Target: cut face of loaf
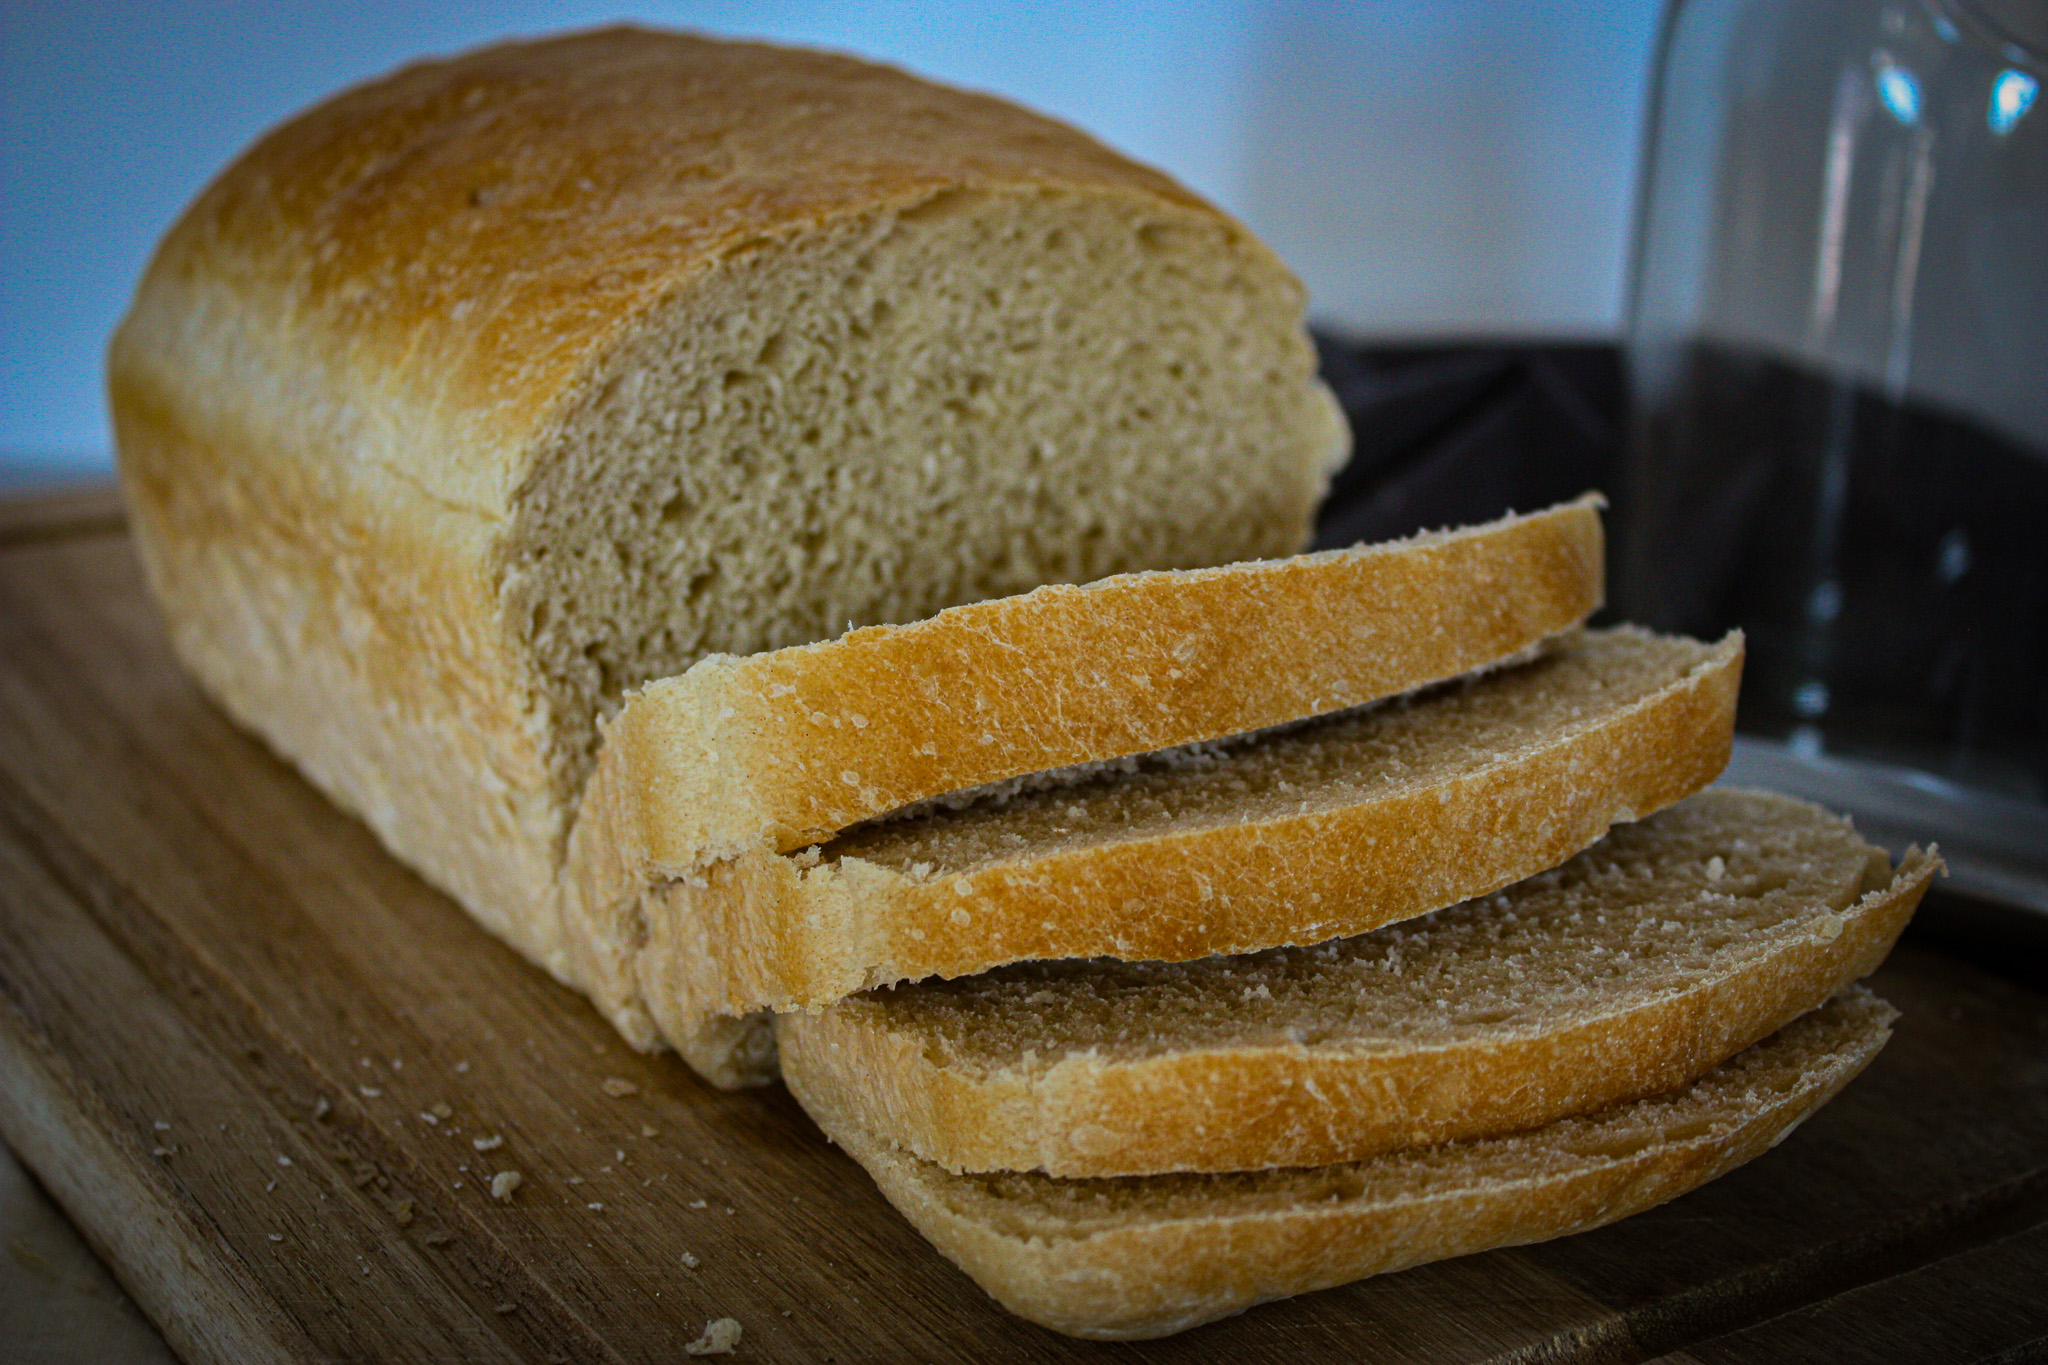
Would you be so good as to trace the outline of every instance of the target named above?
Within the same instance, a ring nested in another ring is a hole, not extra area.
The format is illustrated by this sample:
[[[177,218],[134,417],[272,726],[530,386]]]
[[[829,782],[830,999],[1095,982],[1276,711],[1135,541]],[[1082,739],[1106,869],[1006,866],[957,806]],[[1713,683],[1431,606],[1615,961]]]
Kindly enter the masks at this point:
[[[1225,773],[1184,798],[1206,812],[1078,849],[1044,822],[1003,858],[897,857],[875,842],[805,847],[853,824],[914,802],[1062,765],[1217,739],[1428,683],[1523,651],[1581,619],[1599,599],[1598,518],[1582,503],[1465,531],[1274,563],[1127,578],[961,608],[924,622],[746,660],[715,660],[639,694],[613,724],[571,848],[582,921],[573,973],[631,1037],[665,1036],[703,1073],[726,1085],[772,1076],[763,1010],[824,1004],[886,980],[969,973],[1022,957],[1120,954],[1187,957],[1332,936],[1492,888],[1567,856],[1620,816],[1669,803],[1710,780],[1727,758],[1739,651],[1631,635],[1589,647],[1599,664],[1538,667],[1554,704],[1432,702],[1439,740],[1391,720],[1323,766],[1299,801],[1278,800],[1271,774],[1262,797]],[[1403,858],[1405,807],[1453,802],[1446,849],[1500,845],[1446,876],[1420,852]],[[1390,757],[1433,768],[1444,784],[1360,782]],[[1354,894],[1353,873],[1377,866],[1365,885],[1400,888],[1388,899]],[[1349,835],[1348,857],[1318,866],[1336,830]],[[942,812],[892,831],[940,830],[956,818]],[[1275,860],[1299,864],[1292,883],[1270,869]]]
[[[160,247],[110,351],[110,397],[133,532],[182,657],[221,703],[488,925],[539,960],[563,967],[556,902],[566,835],[606,717],[629,688],[718,654],[770,650],[1051,583],[1288,554],[1305,545],[1315,504],[1347,441],[1301,326],[1302,291],[1273,255],[1221,212],[1071,129],[1004,103],[840,56],[619,29],[500,46],[410,67],[305,112],[252,147],[194,203]]]
[[[1319,1165],[1450,1140],[1517,1131],[1680,1085],[1874,970],[1888,953],[1940,863],[1915,849],[1897,870],[1842,819],[1790,798],[1716,789],[1612,834],[1565,864],[1498,893],[1362,936],[1308,947],[1183,963],[1089,961],[1017,965],[968,979],[888,988],[777,1021],[784,1079],[829,1131],[851,1126],[953,1170],[1033,1170],[1087,1176]]]
[[[1077,1336],[1110,1339],[1159,1337],[1242,1311],[1256,1304],[1444,1258],[1586,1231],[1674,1198],[1764,1153],[1849,1082],[1884,1046],[1895,1010],[1857,987],[1679,1090],[1511,1136],[1388,1154],[1365,1162],[1251,1173],[1064,1180],[1036,1174],[957,1175],[907,1154],[852,1124],[827,1124],[827,1132],[860,1162],[909,1221],[1005,1307],[1032,1321]]]

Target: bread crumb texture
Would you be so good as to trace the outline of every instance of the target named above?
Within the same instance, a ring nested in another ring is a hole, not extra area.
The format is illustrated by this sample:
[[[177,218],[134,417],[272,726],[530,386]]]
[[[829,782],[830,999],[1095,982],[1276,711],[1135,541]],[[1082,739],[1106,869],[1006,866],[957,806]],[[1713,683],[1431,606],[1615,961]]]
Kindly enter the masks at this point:
[[[595,754],[596,726],[634,684],[673,674],[708,654],[744,655],[831,637],[852,626],[918,620],[943,607],[1142,568],[1224,563],[1297,551],[1334,442],[1298,328],[1298,304],[1278,267],[1229,223],[1184,205],[1065,188],[957,184],[728,257],[642,319],[637,334],[599,368],[527,493],[508,544],[507,607],[544,680],[543,698],[562,733],[560,790],[573,791]]]

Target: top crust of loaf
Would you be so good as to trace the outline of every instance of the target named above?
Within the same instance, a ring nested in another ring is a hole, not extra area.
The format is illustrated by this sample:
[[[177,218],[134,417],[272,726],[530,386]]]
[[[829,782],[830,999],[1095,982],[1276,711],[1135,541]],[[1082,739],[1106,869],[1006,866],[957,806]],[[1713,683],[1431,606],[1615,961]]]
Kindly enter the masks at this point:
[[[1090,191],[1161,202],[1221,223],[1231,221],[1162,174],[1127,160],[1073,129],[1000,100],[934,85],[899,70],[832,54],[619,27],[422,62],[340,94],[268,134],[204,192],[158,248],[136,310],[154,312],[156,295],[200,288],[271,300],[270,313],[302,342],[325,338],[324,364],[411,410],[436,413],[466,437],[463,459],[419,441],[404,473],[434,497],[485,516],[502,516],[528,476],[526,438],[623,324],[722,258],[851,213],[919,202],[958,188]]]

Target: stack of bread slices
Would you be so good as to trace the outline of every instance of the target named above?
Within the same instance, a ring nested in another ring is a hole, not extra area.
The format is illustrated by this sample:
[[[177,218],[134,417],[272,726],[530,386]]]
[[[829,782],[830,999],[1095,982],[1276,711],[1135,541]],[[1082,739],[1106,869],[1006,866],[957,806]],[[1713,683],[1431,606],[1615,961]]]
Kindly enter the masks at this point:
[[[1885,1042],[1892,1012],[1853,983],[1882,962],[1937,865],[1917,850],[1898,868],[1839,819],[1786,797],[1704,789],[1728,758],[1742,647],[1581,625],[1601,596],[1595,501],[1485,525],[1286,561],[1121,578],[953,609],[916,624],[705,666],[638,693],[612,723],[570,852],[583,980],[629,1035],[664,1036],[720,1085],[781,1078],[930,1240],[1017,1313],[1082,1336],[1167,1334],[1261,1301],[1446,1256],[1593,1227],[1672,1197],[1764,1151],[1845,1084]]]
[[[1441,1256],[1593,1226],[1674,1195],[1762,1151],[1844,1084],[1884,1041],[1890,1011],[1851,985],[1880,961],[1937,865],[1916,851],[1897,868],[1833,817],[1779,797],[1704,792],[1727,759],[1742,647],[1583,626],[1603,593],[1597,499],[1383,545],[1297,556],[1346,438],[1302,327],[1302,290],[1269,250],[1187,190],[1052,120],[844,57],[617,28],[426,62],[338,96],[269,134],[209,186],[159,248],[110,352],[110,397],[135,540],[181,656],[217,699],[490,929],[584,992],[639,1046],[671,1045],[718,1086],[782,1080],[936,1245],[1018,1313],[1083,1336],[1156,1336],[1269,1299]]]

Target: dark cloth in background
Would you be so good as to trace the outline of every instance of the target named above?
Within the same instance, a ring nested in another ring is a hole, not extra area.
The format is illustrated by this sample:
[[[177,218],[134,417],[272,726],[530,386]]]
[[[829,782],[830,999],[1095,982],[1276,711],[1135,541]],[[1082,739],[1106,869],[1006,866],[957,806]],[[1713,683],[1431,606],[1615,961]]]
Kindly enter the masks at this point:
[[[1331,548],[1494,519],[1510,510],[1531,511],[1596,488],[1612,494],[1622,435],[1623,387],[1618,347],[1604,344],[1514,344],[1454,343],[1402,346],[1357,343],[1318,333],[1321,372],[1350,417],[1355,443],[1353,459],[1336,480],[1317,522],[1316,548]]]

